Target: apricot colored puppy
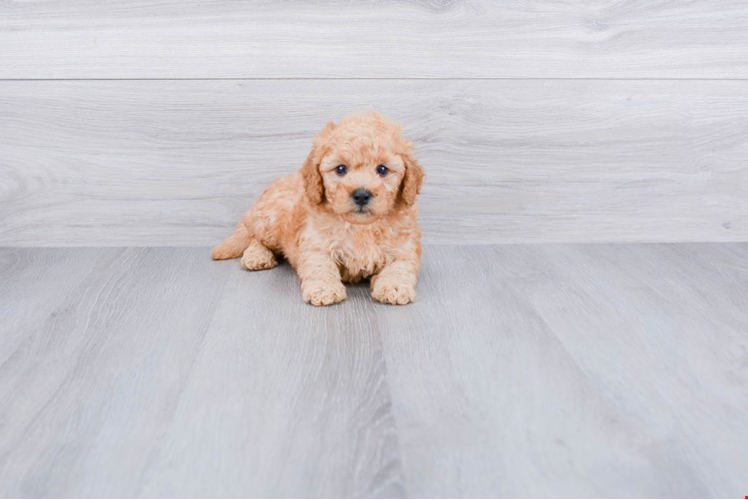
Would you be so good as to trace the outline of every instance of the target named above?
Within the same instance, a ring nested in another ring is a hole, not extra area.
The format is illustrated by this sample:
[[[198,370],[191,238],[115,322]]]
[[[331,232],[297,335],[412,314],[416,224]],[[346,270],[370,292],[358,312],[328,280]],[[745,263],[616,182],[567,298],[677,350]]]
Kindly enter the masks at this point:
[[[271,269],[278,264],[277,255],[283,255],[298,273],[304,301],[318,306],[339,303],[347,297],[344,283],[354,283],[371,277],[371,295],[378,301],[391,304],[406,304],[414,300],[421,255],[421,232],[418,226],[416,198],[424,177],[423,169],[412,155],[413,144],[401,136],[401,127],[374,112],[346,116],[338,124],[330,123],[315,137],[311,151],[299,172],[274,181],[244,216],[232,234],[212,251],[213,259],[241,258],[242,265],[249,270]]]

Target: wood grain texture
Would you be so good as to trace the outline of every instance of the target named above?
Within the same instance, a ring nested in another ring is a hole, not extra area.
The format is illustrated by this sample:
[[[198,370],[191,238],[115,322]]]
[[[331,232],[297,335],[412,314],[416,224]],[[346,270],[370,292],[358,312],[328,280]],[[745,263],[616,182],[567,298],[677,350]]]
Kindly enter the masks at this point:
[[[377,108],[403,123],[428,174],[420,204],[427,243],[480,243],[582,241],[739,241],[748,238],[748,82],[518,81],[128,81],[104,82],[0,82],[0,143],[4,144],[0,162],[0,246],[212,245],[224,237],[268,183],[278,176],[296,170],[307,155],[312,137],[326,121],[360,109]]]
[[[496,2],[488,0],[342,1],[243,2],[198,0],[153,2],[134,0],[116,2],[44,0],[0,3],[0,78],[373,78],[550,78],[748,78],[748,10],[742,0],[672,1],[609,0],[590,2],[519,0]]]
[[[242,271],[236,261],[210,262],[207,249],[0,249],[0,403],[0,497],[251,497],[255,496],[352,497],[728,497],[746,489],[748,422],[748,357],[748,244],[428,246],[417,301],[412,306],[394,307],[372,303],[365,285],[349,286],[349,299],[341,305],[320,309],[302,304],[296,278],[287,266],[258,274]]]
[[[11,338],[0,345],[0,496],[38,497],[52,495],[87,497],[103,496],[188,497],[303,496],[390,497],[403,495],[397,460],[397,441],[388,397],[379,333],[365,319],[371,304],[363,300],[351,301],[362,310],[342,317],[333,309],[312,309],[301,302],[294,276],[287,270],[250,276],[236,267],[237,262],[211,263],[206,249],[144,249],[50,250],[38,251],[1,250],[2,308],[0,330]],[[83,261],[91,267],[79,278]],[[292,309],[298,313],[295,321],[288,323]]]
[[[396,421],[404,431],[399,438],[408,490],[419,497],[600,498],[613,497],[721,497],[746,488],[748,426],[743,416],[748,407],[748,310],[748,270],[747,245],[684,244],[680,245],[555,245],[431,248],[421,283],[420,308],[381,310],[379,317]]]

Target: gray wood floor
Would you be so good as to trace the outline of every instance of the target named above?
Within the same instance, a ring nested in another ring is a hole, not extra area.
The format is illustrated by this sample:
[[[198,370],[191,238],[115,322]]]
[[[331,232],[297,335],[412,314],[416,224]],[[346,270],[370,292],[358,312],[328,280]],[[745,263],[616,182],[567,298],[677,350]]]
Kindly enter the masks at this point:
[[[360,109],[377,108],[403,123],[428,174],[420,201],[425,238],[428,243],[586,242],[597,241],[748,241],[748,81],[547,81],[518,80],[462,81],[150,81],[0,82],[0,246],[210,246],[227,235],[248,207],[275,177],[297,170],[308,153],[312,137],[324,123]]]
[[[237,261],[211,262],[206,249],[0,249],[0,496],[366,496],[739,497],[748,491],[748,243],[427,247],[417,303],[394,308],[371,302],[364,285],[351,287],[348,302],[327,309],[302,304],[296,280],[288,267],[257,273],[242,271]]]
[[[743,0],[666,1],[662,0],[600,0],[593,2],[534,0],[360,0],[290,0],[285,2],[214,0],[121,0],[113,3],[96,0],[39,0],[20,2],[0,1],[0,78],[36,79],[117,78],[598,78],[748,78],[748,11]]]

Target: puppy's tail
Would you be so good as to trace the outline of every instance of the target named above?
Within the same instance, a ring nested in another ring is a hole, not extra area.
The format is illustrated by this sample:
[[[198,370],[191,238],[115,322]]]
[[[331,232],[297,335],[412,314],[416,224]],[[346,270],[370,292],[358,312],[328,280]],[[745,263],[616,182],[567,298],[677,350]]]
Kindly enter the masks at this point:
[[[247,228],[241,221],[236,227],[234,233],[213,249],[211,255],[214,260],[218,260],[231,259],[241,257],[243,253],[249,245],[251,240]]]

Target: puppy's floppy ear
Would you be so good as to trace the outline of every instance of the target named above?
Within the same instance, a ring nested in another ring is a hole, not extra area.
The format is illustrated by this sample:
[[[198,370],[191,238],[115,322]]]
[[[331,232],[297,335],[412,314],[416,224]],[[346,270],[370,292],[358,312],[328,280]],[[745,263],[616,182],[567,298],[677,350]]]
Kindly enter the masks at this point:
[[[322,202],[324,191],[323,181],[319,169],[320,156],[317,147],[313,147],[302,167],[301,170],[305,193],[311,204],[316,205]]]
[[[415,204],[417,193],[419,195],[425,174],[423,169],[416,159],[409,153],[404,153],[402,157],[405,167],[405,172],[402,184],[402,191],[401,193],[403,201],[409,206]]]
[[[319,170],[320,163],[324,155],[325,143],[332,133],[335,128],[335,124],[331,121],[314,139],[312,148],[300,170],[303,181],[305,193],[312,205],[320,204],[324,198],[324,186],[321,174]]]

